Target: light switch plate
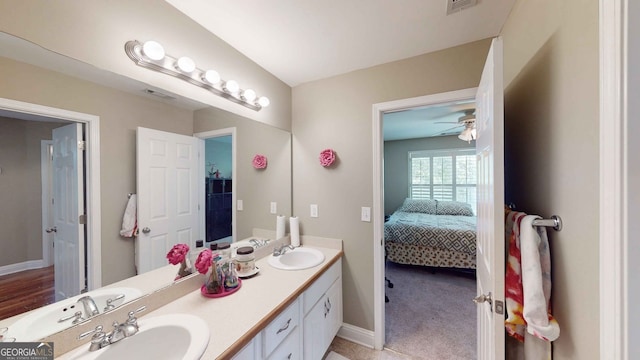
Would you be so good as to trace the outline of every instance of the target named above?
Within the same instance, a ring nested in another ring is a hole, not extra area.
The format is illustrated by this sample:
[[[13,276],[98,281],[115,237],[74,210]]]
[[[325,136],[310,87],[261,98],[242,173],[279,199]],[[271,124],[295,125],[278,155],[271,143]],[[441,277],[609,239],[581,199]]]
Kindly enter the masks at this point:
[[[310,207],[310,216],[313,218],[317,218],[318,216],[318,205],[316,204],[311,204]]]
[[[277,212],[277,202],[271,202],[270,205],[270,213],[272,214],[276,214]]]
[[[369,207],[361,207],[361,221],[366,222],[370,222],[371,220],[371,208]]]
[[[242,211],[243,209],[243,200],[237,200],[237,209],[238,211]]]

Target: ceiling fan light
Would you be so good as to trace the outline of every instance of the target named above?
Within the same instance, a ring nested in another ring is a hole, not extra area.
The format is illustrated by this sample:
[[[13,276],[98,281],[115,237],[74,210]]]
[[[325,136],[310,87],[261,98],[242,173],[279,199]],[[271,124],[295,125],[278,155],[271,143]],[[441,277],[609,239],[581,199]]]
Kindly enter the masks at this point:
[[[471,140],[475,139],[475,137],[472,133],[472,129],[468,128],[465,128],[458,136],[458,138],[469,143],[471,142]]]

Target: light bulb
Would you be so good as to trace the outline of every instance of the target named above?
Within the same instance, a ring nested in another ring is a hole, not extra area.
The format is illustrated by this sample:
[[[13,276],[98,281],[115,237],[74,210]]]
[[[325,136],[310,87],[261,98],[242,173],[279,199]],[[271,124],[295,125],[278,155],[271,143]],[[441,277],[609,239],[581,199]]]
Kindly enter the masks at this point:
[[[220,76],[218,72],[214,70],[207,70],[202,77],[202,79],[206,82],[210,84],[217,84],[221,80]]]
[[[254,90],[250,89],[247,89],[242,92],[242,99],[246,101],[247,102],[252,103],[256,98],[256,94]]]
[[[154,41],[148,41],[143,44],[142,51],[143,54],[150,59],[155,61],[162,60],[165,56],[165,52],[163,47],[158,42]]]
[[[239,90],[239,85],[236,81],[232,80],[229,80],[225,82],[224,89],[228,92],[234,94],[238,92]]]
[[[181,71],[186,73],[190,73],[194,71],[195,69],[195,64],[193,60],[188,57],[184,56],[178,59],[176,63],[176,68]]]
[[[261,107],[265,107],[269,106],[270,102],[270,100],[266,97],[264,96],[260,96],[262,97],[258,98],[258,103]]]

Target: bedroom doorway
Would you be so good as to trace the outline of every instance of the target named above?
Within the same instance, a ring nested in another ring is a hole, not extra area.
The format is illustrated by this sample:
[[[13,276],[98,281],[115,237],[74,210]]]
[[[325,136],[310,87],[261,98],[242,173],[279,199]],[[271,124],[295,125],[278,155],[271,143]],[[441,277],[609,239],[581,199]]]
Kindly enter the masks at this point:
[[[442,358],[444,354],[455,354],[461,358],[474,358],[476,350],[476,306],[469,300],[475,296],[476,289],[474,267],[475,259],[455,251],[465,246],[461,240],[450,249],[441,249],[436,256],[429,252],[429,244],[422,242],[391,245],[389,254],[385,254],[385,222],[419,221],[414,218],[398,218],[403,207],[417,206],[407,216],[415,216],[414,211],[431,202],[435,205],[439,199],[442,204],[467,203],[466,211],[471,210],[475,216],[475,181],[466,181],[475,176],[475,172],[464,165],[468,162],[475,163],[475,146],[468,120],[473,116],[476,88],[378,104],[379,115],[374,121],[374,170],[374,189],[378,190],[374,199],[374,238],[380,238],[382,246],[376,250],[374,267],[375,317],[374,346],[380,350],[383,346],[410,356]],[[467,227],[475,227],[474,217],[467,217]],[[463,339],[464,344],[458,344],[450,339]],[[406,233],[408,229],[397,229],[397,234]],[[456,213],[457,209],[449,205],[448,209]],[[384,304],[385,294],[390,302]],[[472,248],[467,253],[476,251]]]

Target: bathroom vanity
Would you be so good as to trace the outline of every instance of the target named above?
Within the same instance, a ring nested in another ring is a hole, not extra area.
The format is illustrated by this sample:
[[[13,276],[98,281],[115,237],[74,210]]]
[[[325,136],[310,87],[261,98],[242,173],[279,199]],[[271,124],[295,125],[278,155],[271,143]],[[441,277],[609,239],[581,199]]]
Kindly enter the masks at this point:
[[[171,314],[188,314],[196,316],[206,322],[210,331],[210,340],[201,359],[321,359],[342,324],[342,240],[308,237],[303,237],[303,246],[315,248],[323,253],[325,258],[321,264],[311,268],[299,270],[279,270],[267,264],[269,255],[255,261],[260,272],[253,277],[242,280],[241,288],[229,296],[218,298],[207,298],[201,294],[200,289],[188,291],[185,295],[152,310],[139,313],[140,319]],[[131,306],[138,306],[157,300],[152,298],[140,298]],[[72,359],[73,350],[59,357],[59,359]]]

